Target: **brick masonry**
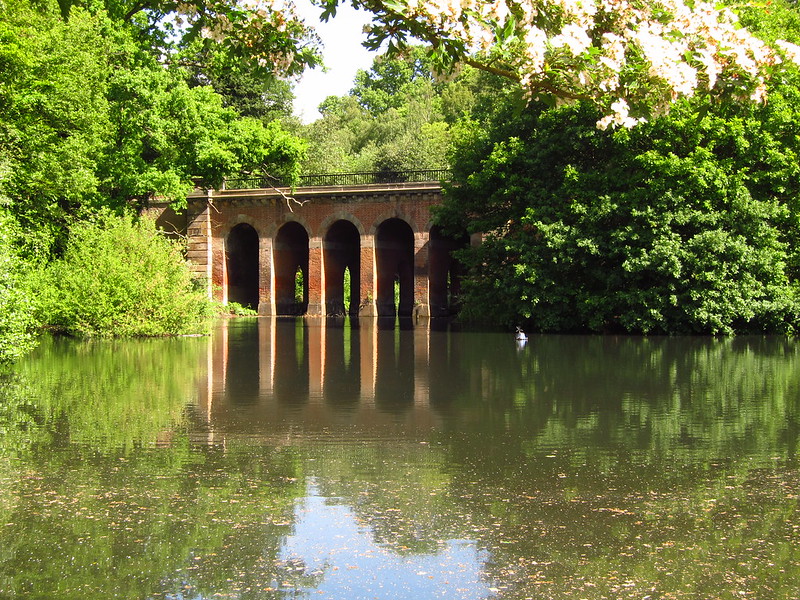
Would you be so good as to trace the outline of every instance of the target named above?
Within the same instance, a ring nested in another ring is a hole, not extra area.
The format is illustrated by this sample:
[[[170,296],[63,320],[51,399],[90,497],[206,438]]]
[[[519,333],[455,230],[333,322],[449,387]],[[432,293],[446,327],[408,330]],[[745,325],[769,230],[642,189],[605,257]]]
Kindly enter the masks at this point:
[[[311,315],[324,315],[336,310],[335,291],[341,296],[341,281],[326,287],[324,262],[337,260],[334,254],[343,244],[327,235],[337,221],[348,221],[353,227],[338,228],[357,231],[358,280],[350,285],[357,285],[358,313],[362,317],[386,314],[386,308],[379,308],[378,278],[383,277],[383,305],[387,304],[387,287],[395,273],[379,273],[378,264],[413,274],[400,281],[401,298],[400,311],[420,316],[440,315],[450,311],[448,306],[430,306],[430,234],[432,226],[431,207],[441,202],[441,187],[435,182],[395,184],[300,188],[295,191],[274,189],[197,191],[189,196],[187,210],[182,217],[163,209],[155,209],[161,224],[169,223],[175,231],[184,228],[187,239],[187,257],[197,275],[207,281],[209,295],[225,303],[235,299],[236,278],[231,262],[232,232],[244,223],[256,231],[258,242],[257,257],[251,257],[257,271],[258,313],[266,315],[287,314],[286,306],[294,301],[294,290],[286,290],[286,279],[292,277],[296,264],[306,278],[302,312]],[[384,240],[382,225],[391,221],[393,230],[408,231],[409,252],[413,252],[413,268],[394,267],[398,263],[387,257],[400,242]],[[292,240],[307,247],[291,250],[286,244],[285,239]],[[279,236],[279,232],[289,223],[295,223]],[[413,300],[408,301],[413,288]]]

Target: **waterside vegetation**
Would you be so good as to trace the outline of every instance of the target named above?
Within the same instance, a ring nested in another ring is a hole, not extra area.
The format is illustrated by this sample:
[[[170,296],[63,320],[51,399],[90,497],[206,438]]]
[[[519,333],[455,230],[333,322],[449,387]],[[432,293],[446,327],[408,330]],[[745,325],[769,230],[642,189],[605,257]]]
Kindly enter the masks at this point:
[[[79,336],[168,335],[199,331],[213,308],[192,282],[179,248],[138,216],[154,198],[167,199],[179,210],[193,184],[216,186],[232,175],[294,182],[303,171],[389,170],[451,167],[456,175],[438,219],[452,234],[483,232],[485,244],[460,252],[466,269],[463,319],[486,319],[503,326],[524,322],[528,330],[662,333],[794,332],[800,324],[798,226],[798,74],[793,62],[800,54],[800,19],[793,3],[777,0],[769,8],[737,7],[737,14],[701,3],[633,7],[624,2],[612,14],[571,3],[532,2],[530,12],[505,1],[437,16],[437,3],[374,2],[367,44],[388,46],[388,52],[357,77],[351,94],[325,100],[320,121],[305,127],[290,118],[291,93],[285,78],[321,61],[316,36],[287,7],[222,1],[213,6],[153,0],[130,6],[123,0],[62,1],[2,0],[0,12],[0,361],[12,360],[29,349],[41,328]],[[339,0],[318,3],[326,18],[335,14]],[[414,47],[411,39],[441,42]]]

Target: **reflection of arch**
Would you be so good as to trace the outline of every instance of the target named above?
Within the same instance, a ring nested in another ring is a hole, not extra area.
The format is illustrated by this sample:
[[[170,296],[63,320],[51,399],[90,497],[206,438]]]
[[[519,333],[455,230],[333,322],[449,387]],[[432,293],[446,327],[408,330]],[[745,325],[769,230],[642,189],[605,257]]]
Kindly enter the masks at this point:
[[[246,320],[231,320],[226,325],[227,334],[224,339],[226,356],[225,367],[225,381],[224,396],[229,403],[240,405],[252,405],[258,403],[260,395],[260,359],[259,328],[252,326],[252,321]]]
[[[465,234],[458,238],[445,237],[438,226],[432,226],[429,235],[429,295],[431,316],[447,316],[457,311],[459,302],[461,277],[463,273],[463,266],[451,256],[453,251],[469,246],[469,237]]]
[[[340,409],[345,408],[356,409],[361,399],[361,365],[360,338],[357,318],[346,319],[327,319],[326,327],[324,353],[325,374],[323,382],[323,395],[326,402]]]
[[[410,226],[403,220],[396,218],[390,218],[380,224],[376,230],[375,245],[377,276],[377,306],[378,316],[407,316],[412,314],[414,299],[414,275],[413,271],[414,251],[414,235]],[[395,282],[399,283],[399,301],[395,304]]]
[[[309,375],[309,344],[307,324],[304,319],[277,319],[275,325],[275,348],[279,349],[275,354],[273,358],[274,377],[273,390],[275,398],[280,404],[290,406],[301,406],[308,401],[310,384]]]
[[[358,230],[351,222],[344,220],[337,220],[327,231],[323,240],[325,279],[326,315],[340,315],[345,314],[345,305],[348,304],[349,314],[356,316],[360,302],[360,236]],[[345,269],[349,269],[350,281],[349,298],[344,297],[345,290],[344,281]]]
[[[227,296],[229,301],[233,301],[253,309],[257,309],[259,300],[259,241],[257,232],[252,226],[246,223],[242,223],[233,227],[227,238],[226,248]]]
[[[309,251],[309,237],[304,227],[296,222],[288,222],[279,229],[275,238],[274,249],[275,281],[275,296],[276,314],[281,315],[300,315],[306,312],[308,305],[308,273]],[[302,276],[302,294],[300,298],[295,298],[295,285]]]
[[[375,344],[375,404],[381,411],[400,414],[407,411],[413,406],[415,397],[414,388],[416,378],[407,375],[415,371],[414,334],[413,329],[395,327],[394,320],[386,320],[382,323],[379,318],[377,337]],[[410,326],[411,319],[400,319],[401,324],[406,320]]]

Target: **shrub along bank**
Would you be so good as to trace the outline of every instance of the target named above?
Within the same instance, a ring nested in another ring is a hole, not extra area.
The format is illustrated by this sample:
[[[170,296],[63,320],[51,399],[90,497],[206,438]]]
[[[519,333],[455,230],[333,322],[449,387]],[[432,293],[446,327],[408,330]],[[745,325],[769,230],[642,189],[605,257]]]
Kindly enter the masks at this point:
[[[18,230],[10,216],[0,214],[0,362],[15,360],[35,344],[35,335],[42,330],[84,337],[149,336],[190,334],[207,331],[209,318],[214,314],[213,305],[193,280],[180,245],[158,231],[153,221],[102,212],[93,219],[77,223],[71,229],[69,241],[63,256],[43,266],[32,265],[14,252],[14,237]]]
[[[31,297],[24,286],[25,280],[24,263],[16,252],[14,243],[19,231],[14,220],[0,211],[0,363],[16,359],[32,347],[34,343],[35,320],[33,316]]]
[[[40,277],[33,278],[39,291],[35,303],[37,320],[44,326],[57,332],[80,336],[150,336],[195,333],[205,330],[211,306],[204,293],[193,281],[179,245],[159,232],[152,220],[113,216],[102,212],[96,219],[78,224],[72,228],[65,254],[50,264]]]
[[[438,218],[453,231],[488,232],[481,246],[460,252],[467,269],[463,301],[466,318],[508,325],[524,322],[529,330],[652,333],[682,333],[795,332],[800,324],[798,231],[800,210],[800,96],[795,80],[773,91],[767,106],[751,107],[680,105],[667,116],[629,130],[600,131],[594,126],[599,114],[584,106],[555,109],[531,107],[521,112],[501,110],[489,127],[462,141],[455,163],[456,178]]]

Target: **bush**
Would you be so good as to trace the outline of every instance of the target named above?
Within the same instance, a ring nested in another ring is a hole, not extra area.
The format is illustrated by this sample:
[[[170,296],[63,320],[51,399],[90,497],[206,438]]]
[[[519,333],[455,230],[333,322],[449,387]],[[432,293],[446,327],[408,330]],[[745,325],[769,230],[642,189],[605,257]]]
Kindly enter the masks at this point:
[[[58,332],[79,336],[115,337],[171,335],[193,333],[205,328],[211,312],[211,303],[193,281],[180,247],[157,230],[152,220],[117,217],[105,212],[92,222],[82,222],[72,228],[64,256],[51,264],[41,277],[39,285],[38,313],[43,324]]]
[[[464,283],[464,317],[510,325],[523,322],[528,330],[562,332],[699,333],[724,334],[756,332],[791,333],[800,330],[800,258],[798,240],[800,173],[796,159],[800,152],[797,104],[800,86],[788,85],[774,91],[768,106],[732,108],[681,104],[670,115],[629,131],[599,132],[594,125],[598,115],[591,108],[579,106],[553,110],[528,109],[521,114],[508,114],[483,136],[467,140],[457,163],[456,181],[439,213],[439,221],[453,231],[458,227],[486,234],[482,246],[460,251],[469,273]]]
[[[13,244],[17,231],[16,223],[9,217],[0,212],[0,362],[6,362],[16,359],[30,349],[34,344],[35,321],[30,300],[22,284],[23,263],[14,250]]]

